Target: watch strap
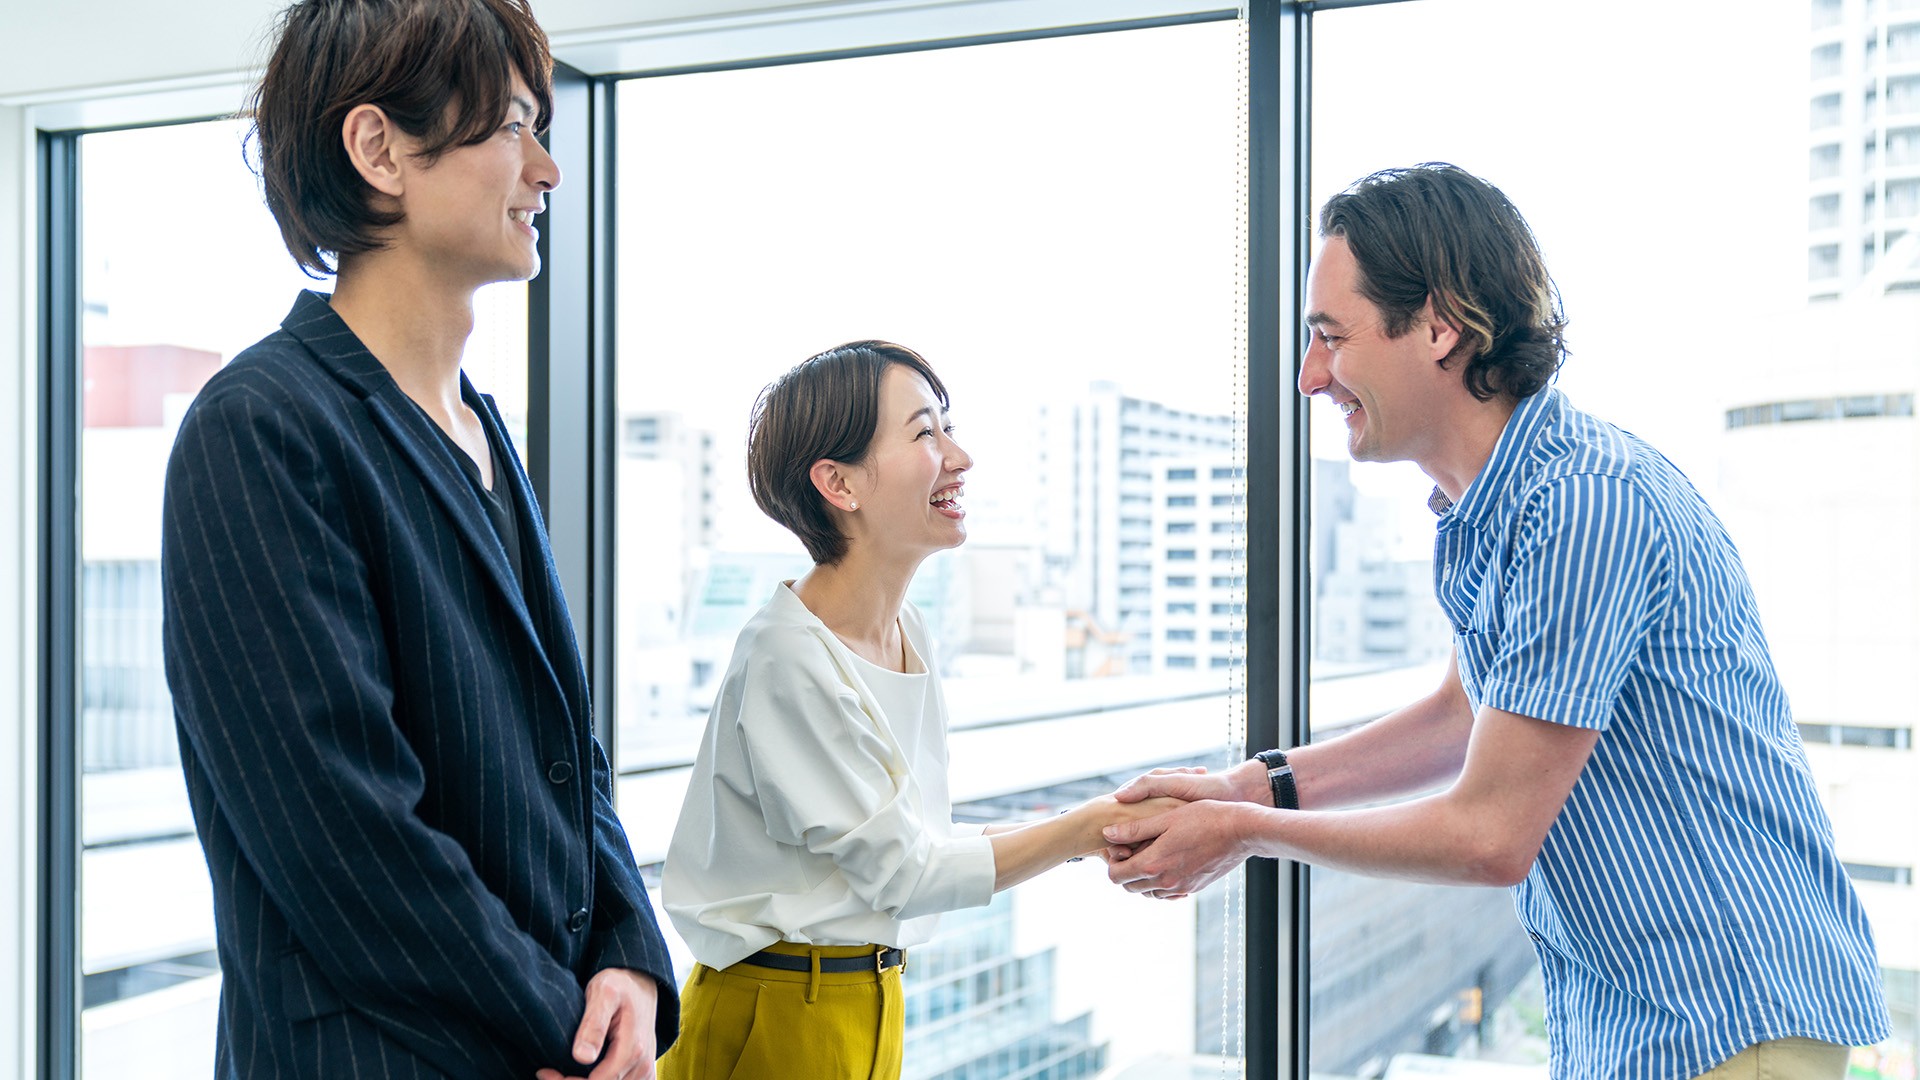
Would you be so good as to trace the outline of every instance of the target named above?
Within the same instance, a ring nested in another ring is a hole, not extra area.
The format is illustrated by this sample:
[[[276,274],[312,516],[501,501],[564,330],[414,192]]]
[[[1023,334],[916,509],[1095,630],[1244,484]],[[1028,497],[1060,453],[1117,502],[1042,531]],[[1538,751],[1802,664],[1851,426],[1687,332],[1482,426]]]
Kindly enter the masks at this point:
[[[1253,756],[1266,767],[1274,806],[1281,809],[1299,810],[1297,785],[1293,773],[1293,768],[1288,762],[1284,751],[1274,749],[1260,752]]]

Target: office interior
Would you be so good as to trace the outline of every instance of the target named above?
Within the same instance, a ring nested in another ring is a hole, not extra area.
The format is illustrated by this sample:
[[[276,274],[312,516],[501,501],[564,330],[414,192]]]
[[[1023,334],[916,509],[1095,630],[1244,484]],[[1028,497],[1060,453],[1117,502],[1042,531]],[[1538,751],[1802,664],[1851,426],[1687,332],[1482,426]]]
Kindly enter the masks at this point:
[[[1348,462],[1335,412],[1295,391],[1313,210],[1347,182],[1378,168],[1447,159],[1500,184],[1534,226],[1571,318],[1564,394],[1662,448],[1708,497],[1742,551],[1842,857],[1874,925],[1895,1035],[1855,1054],[1851,1076],[1912,1079],[1920,1027],[1920,759],[1914,755],[1920,611],[1920,0],[1682,0],[1655,6],[1576,0],[532,0],[559,64],[550,148],[566,175],[543,221],[541,277],[484,294],[467,373],[500,401],[547,518],[634,850],[654,887],[714,679],[738,626],[798,554],[746,499],[738,449],[755,389],[837,340],[889,336],[919,347],[944,374],[975,455],[973,538],[921,574],[914,597],[935,623],[954,717],[955,810],[964,821],[1019,820],[1104,791],[1149,767],[1229,761],[1352,729],[1429,688],[1445,666],[1448,628],[1432,605],[1430,482],[1408,466]],[[212,371],[275,326],[304,279],[264,223],[238,117],[272,29],[276,0],[10,4],[0,45],[0,685],[0,1077],[206,1076],[219,972],[157,651],[157,479],[180,414]],[[1156,907],[1072,866],[948,923],[910,990],[908,1077],[1546,1077],[1537,965],[1504,891],[1397,886],[1257,860],[1203,896]]]

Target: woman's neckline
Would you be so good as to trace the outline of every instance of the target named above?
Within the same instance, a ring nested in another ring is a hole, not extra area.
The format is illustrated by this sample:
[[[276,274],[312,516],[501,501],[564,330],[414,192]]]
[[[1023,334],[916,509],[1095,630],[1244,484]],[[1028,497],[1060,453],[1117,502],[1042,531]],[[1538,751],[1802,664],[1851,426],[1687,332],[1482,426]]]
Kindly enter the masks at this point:
[[[906,629],[904,619],[899,615],[895,615],[895,625],[899,632],[901,644],[901,669],[896,669],[876,662],[864,656],[813,611],[793,588],[794,580],[784,580],[780,586],[807,614],[810,619],[821,626],[837,646],[865,668],[898,677],[923,677],[929,673],[929,669]]]

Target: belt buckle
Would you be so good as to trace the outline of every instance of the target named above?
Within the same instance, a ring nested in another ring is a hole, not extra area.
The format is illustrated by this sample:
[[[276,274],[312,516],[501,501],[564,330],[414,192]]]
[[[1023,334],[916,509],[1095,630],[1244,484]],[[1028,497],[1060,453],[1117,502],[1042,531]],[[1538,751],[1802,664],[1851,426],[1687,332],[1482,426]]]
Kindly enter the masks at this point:
[[[888,966],[884,963],[885,954],[889,951],[896,951],[899,955],[899,961],[898,966],[904,976],[907,964],[907,952],[903,949],[896,949],[888,947],[880,947],[875,951],[876,969],[876,976],[882,975]]]

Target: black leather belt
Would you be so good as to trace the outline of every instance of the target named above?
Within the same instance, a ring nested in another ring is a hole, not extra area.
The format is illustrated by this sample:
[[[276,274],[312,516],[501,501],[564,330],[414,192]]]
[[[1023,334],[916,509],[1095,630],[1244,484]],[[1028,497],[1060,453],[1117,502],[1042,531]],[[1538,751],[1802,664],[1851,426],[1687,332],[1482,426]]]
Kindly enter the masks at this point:
[[[906,952],[900,948],[884,947],[872,954],[848,957],[819,957],[819,970],[823,973],[841,973],[861,971],[883,972],[889,968],[900,967],[904,971],[906,964]],[[813,971],[812,958],[762,950],[746,958],[742,963],[773,969],[801,972]]]

